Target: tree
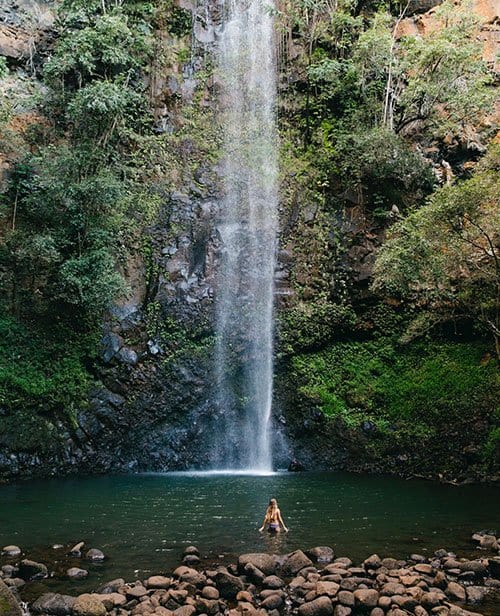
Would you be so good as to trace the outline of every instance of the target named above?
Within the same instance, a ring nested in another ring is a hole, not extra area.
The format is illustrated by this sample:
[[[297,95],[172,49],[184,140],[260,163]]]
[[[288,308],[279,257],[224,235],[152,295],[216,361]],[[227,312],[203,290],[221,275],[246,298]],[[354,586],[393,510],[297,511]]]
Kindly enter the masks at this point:
[[[374,289],[385,292],[414,303],[423,310],[411,326],[407,334],[413,336],[421,334],[438,322],[463,317],[472,318],[493,336],[497,355],[500,360],[500,181],[498,173],[500,166],[500,148],[496,144],[482,161],[473,177],[454,185],[444,187],[435,192],[425,205],[392,227],[387,240],[380,250],[375,267]]]

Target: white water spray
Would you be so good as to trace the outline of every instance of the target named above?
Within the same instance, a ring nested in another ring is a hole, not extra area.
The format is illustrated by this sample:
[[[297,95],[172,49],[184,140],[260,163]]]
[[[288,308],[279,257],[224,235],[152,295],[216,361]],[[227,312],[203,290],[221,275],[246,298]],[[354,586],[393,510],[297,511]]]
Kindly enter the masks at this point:
[[[218,67],[221,85],[221,108],[224,145],[223,177],[224,191],[218,228],[221,245],[217,285],[216,306],[217,328],[216,371],[217,401],[222,418],[218,436],[217,467],[269,472],[272,468],[270,424],[273,389],[273,304],[278,202],[277,136],[275,110],[277,88],[272,7],[267,0],[227,0],[226,17],[220,39]]]

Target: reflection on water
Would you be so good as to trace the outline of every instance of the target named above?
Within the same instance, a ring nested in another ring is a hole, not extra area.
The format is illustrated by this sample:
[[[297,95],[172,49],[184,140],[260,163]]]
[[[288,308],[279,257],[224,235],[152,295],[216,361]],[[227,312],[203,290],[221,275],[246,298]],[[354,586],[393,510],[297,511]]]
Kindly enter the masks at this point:
[[[441,546],[463,553],[471,550],[470,535],[477,530],[494,527],[500,508],[500,490],[484,486],[445,486],[423,481],[404,481],[390,478],[332,473],[274,474],[269,476],[183,473],[179,474],[127,476],[36,481],[0,487],[0,545],[18,544],[32,554],[55,543],[85,541],[88,547],[100,547],[110,558],[100,566],[92,565],[89,580],[72,585],[80,590],[95,587],[99,580],[120,577],[128,579],[167,571],[179,564],[182,551],[186,545],[196,544],[204,556],[228,563],[234,554],[252,551],[286,552],[316,545],[331,545],[338,555],[360,560],[372,553],[402,557],[414,552],[428,554]],[[258,532],[270,497],[277,498],[289,532],[276,535]]]

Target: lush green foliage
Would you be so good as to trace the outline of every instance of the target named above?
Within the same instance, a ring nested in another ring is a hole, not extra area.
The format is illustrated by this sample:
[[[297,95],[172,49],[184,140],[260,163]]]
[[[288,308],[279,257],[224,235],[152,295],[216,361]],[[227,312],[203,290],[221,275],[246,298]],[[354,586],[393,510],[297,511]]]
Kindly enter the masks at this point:
[[[366,421],[372,422],[380,434],[412,436],[421,439],[431,437],[450,425],[472,420],[478,413],[496,422],[494,413],[500,387],[496,362],[485,354],[485,347],[481,345],[436,342],[400,347],[386,337],[374,341],[337,343],[320,352],[295,357],[292,361],[293,371],[292,380],[298,384],[298,390],[307,405],[317,405],[327,417],[340,419],[351,428],[358,428]],[[493,427],[484,454],[493,456],[498,430]]]
[[[376,270],[375,287],[418,304],[422,310],[418,321],[413,323],[413,334],[428,330],[435,322],[469,317],[494,336],[497,354],[500,358],[500,258],[499,247],[500,211],[500,192],[498,147],[494,147],[473,176],[467,180],[442,188],[432,195],[427,203],[394,226],[378,257]]]

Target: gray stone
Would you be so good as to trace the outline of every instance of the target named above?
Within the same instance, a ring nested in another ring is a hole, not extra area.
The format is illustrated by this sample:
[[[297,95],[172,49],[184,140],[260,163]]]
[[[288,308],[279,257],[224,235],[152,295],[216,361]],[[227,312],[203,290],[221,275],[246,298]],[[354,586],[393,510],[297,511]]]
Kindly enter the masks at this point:
[[[19,566],[19,574],[21,578],[27,581],[32,580],[36,580],[43,579],[48,577],[48,571],[47,567],[43,563],[39,563],[31,560],[26,559],[22,560]]]
[[[53,593],[46,593],[39,597],[30,607],[30,611],[35,614],[50,614],[56,616],[66,616],[72,613],[73,606],[75,601],[75,597]]]
[[[72,567],[67,570],[67,576],[71,579],[83,579],[87,577],[88,575],[88,571],[84,569],[76,567]]]
[[[2,548],[2,555],[14,558],[20,556],[22,552],[20,547],[19,547],[15,545],[9,545]]]
[[[87,551],[86,556],[85,554],[86,559],[93,561],[102,561],[106,558],[104,553],[100,550],[95,548],[92,548]]]
[[[231,600],[235,598],[239,591],[244,590],[244,585],[241,579],[225,571],[218,571],[215,576],[214,580],[220,593],[223,598]]]
[[[264,553],[249,553],[238,556],[238,567],[241,573],[245,571],[245,566],[249,563],[261,571],[266,575],[272,575],[277,572],[279,565],[278,559],[275,555],[271,555]]]
[[[318,546],[311,549],[306,552],[307,556],[315,562],[323,564],[324,563],[330,563],[334,558],[334,552],[332,548],[328,546]]]
[[[297,550],[287,555],[281,567],[284,574],[287,575],[294,575],[300,571],[300,570],[313,565],[312,561],[300,550]]]

